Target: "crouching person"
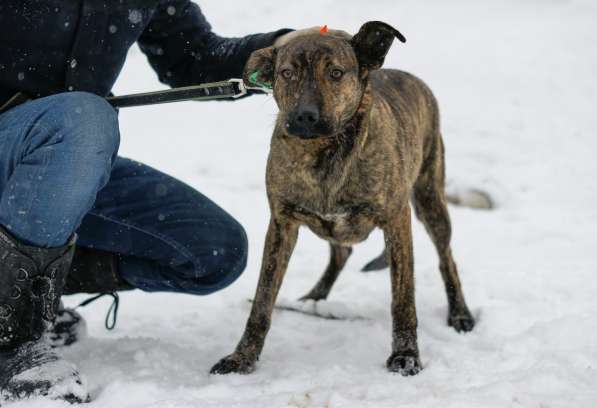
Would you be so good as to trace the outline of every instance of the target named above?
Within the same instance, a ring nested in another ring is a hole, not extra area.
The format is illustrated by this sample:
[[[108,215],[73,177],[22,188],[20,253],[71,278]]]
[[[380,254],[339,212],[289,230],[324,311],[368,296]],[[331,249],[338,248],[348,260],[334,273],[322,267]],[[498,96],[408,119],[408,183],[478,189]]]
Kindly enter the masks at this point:
[[[0,173],[0,402],[41,395],[73,402],[86,402],[90,398],[77,368],[56,353],[56,346],[76,341],[77,327],[84,323],[80,315],[61,306],[61,295],[79,293],[107,293],[136,288],[146,291],[165,291],[205,295],[229,286],[244,270],[247,257],[247,238],[241,225],[205,196],[181,182],[146,165],[117,156],[120,133],[117,112],[102,98],[108,94],[124,62],[129,47],[137,40],[162,81],[175,87],[241,76],[244,63],[253,50],[272,45],[286,30],[237,38],[222,38],[213,33],[198,6],[188,0],[157,0],[135,10],[117,2],[109,7],[50,0],[24,15],[19,0],[3,0],[7,13],[0,13],[0,37],[6,46],[0,49]],[[43,16],[32,31],[30,16]],[[49,44],[40,45],[39,36],[44,34]],[[24,57],[19,50],[28,50]]]
[[[59,307],[61,294],[106,293],[135,288],[147,291],[169,291],[205,295],[226,287],[241,274],[246,264],[247,242],[243,228],[229,215],[206,197],[178,180],[140,163],[116,156],[120,139],[116,112],[101,98],[92,94],[72,92],[39,99],[17,107],[0,116],[0,368],[1,396],[8,398],[39,394],[71,401],[85,401],[88,397],[76,368],[61,359],[51,346],[75,341],[81,317],[76,312]]]

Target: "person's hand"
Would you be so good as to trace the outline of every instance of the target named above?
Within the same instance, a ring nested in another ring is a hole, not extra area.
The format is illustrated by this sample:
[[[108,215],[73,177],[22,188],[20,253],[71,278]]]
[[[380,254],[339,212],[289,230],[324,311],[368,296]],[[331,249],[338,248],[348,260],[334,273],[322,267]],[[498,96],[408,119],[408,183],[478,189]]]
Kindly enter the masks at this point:
[[[293,39],[303,35],[316,33],[320,31],[321,27],[313,27],[309,28],[292,31],[277,38],[273,44],[275,48],[279,48],[286,44]]]
[[[283,35],[277,38],[274,44],[274,48],[279,48],[285,45],[292,40],[298,37],[305,35],[320,33],[324,34],[328,34],[339,37],[350,39],[352,36],[344,31],[338,30],[327,29],[327,26],[324,27],[318,26],[297,30]]]

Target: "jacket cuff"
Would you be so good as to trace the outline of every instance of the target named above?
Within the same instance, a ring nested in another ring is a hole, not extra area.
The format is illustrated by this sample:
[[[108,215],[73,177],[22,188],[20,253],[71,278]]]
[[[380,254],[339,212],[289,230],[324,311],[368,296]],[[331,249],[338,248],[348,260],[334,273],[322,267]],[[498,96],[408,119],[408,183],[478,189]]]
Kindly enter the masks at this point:
[[[273,32],[261,34],[257,34],[253,36],[249,42],[251,46],[249,47],[253,49],[252,51],[268,47],[274,44],[277,38],[291,32],[296,30],[293,29],[285,28]]]

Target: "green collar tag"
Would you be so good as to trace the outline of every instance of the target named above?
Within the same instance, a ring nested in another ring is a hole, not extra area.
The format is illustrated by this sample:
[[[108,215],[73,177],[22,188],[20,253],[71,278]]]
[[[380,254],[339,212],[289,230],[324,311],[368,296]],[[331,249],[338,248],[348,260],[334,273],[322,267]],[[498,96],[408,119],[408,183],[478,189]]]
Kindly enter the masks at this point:
[[[256,71],[251,74],[250,73],[249,80],[250,82],[260,87],[271,90],[272,88],[271,84],[266,83],[258,81],[258,79],[257,78],[260,72],[261,71]]]

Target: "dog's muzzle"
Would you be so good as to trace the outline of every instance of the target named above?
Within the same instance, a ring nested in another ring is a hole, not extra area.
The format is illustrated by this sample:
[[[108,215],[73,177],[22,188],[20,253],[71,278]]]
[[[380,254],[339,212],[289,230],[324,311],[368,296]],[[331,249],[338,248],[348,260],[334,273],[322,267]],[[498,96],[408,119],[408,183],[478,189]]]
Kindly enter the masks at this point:
[[[318,109],[307,107],[292,112],[288,114],[286,124],[286,129],[289,134],[304,139],[313,139],[315,138],[329,135],[331,132],[330,126],[321,118]]]

